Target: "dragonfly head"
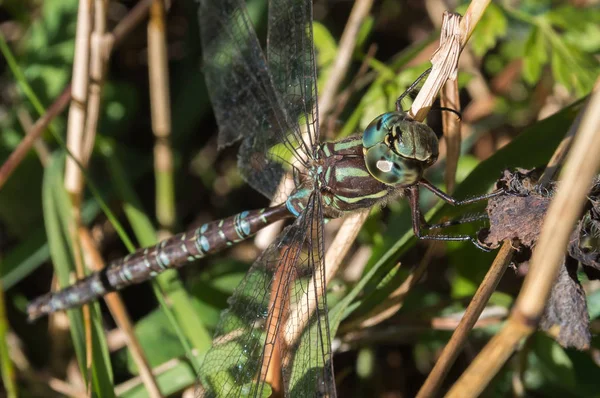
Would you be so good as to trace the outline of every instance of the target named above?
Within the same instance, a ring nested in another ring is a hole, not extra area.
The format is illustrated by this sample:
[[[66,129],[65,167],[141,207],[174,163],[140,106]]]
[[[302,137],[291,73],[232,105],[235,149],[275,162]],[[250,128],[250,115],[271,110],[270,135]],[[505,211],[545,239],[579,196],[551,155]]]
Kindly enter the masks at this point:
[[[379,116],[370,123],[363,134],[363,149],[367,169],[374,178],[386,184],[392,185],[411,186],[420,180],[425,169],[435,163],[439,154],[437,137],[433,130],[428,126],[412,119],[402,112],[390,112]]]

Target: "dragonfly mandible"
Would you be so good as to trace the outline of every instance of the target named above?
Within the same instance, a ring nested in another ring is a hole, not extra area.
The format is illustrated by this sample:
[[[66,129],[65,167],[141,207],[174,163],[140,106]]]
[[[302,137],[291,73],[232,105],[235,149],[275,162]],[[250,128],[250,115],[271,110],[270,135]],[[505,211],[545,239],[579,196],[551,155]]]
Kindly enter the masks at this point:
[[[327,312],[323,231],[325,219],[339,217],[405,196],[409,197],[414,234],[422,239],[478,242],[468,235],[428,235],[422,232],[427,227],[418,206],[419,187],[424,187],[454,206],[494,197],[497,192],[459,202],[438,189],[422,176],[438,158],[438,139],[431,127],[413,120],[401,110],[399,97],[395,111],[383,114],[373,120],[362,134],[333,142],[320,143],[317,97],[315,54],[312,37],[312,2],[304,0],[270,0],[266,53],[262,50],[242,0],[200,0],[199,13],[203,49],[204,73],[219,128],[219,147],[241,142],[238,159],[240,172],[251,186],[269,198],[273,197],[283,176],[290,171],[294,174],[295,188],[283,204],[263,209],[247,211],[174,236],[149,248],[141,249],[64,289],[38,298],[27,307],[30,319],[84,304],[112,291],[146,280],[167,269],[180,267],[249,237],[273,222],[285,219],[294,220],[259,257],[229,300],[229,308],[222,313],[211,350],[207,353],[200,373],[206,396],[263,396],[270,389],[286,396],[336,396]],[[312,347],[298,354],[299,341]]]

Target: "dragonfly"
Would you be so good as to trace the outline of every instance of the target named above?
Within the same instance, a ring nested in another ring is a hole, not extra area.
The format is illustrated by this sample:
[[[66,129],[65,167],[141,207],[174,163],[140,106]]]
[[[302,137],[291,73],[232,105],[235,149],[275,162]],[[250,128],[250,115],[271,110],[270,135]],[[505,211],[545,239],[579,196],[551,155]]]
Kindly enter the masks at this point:
[[[176,235],[151,247],[141,249],[57,292],[47,294],[32,301],[28,307],[29,319],[35,319],[56,311],[73,308],[130,285],[143,282],[168,269],[181,267],[246,239],[271,223],[288,219],[292,221],[256,260],[229,300],[229,308],[222,313],[210,351],[206,354],[200,373],[204,396],[266,396],[270,392],[286,396],[336,396],[330,332],[327,314],[324,250],[324,227],[326,220],[340,217],[407,196],[411,208],[413,233],[419,238],[447,241],[469,241],[481,248],[476,239],[467,235],[426,234],[428,227],[419,209],[419,188],[423,187],[452,205],[468,204],[495,196],[497,192],[459,201],[438,189],[424,177],[425,170],[435,163],[439,155],[437,135],[428,125],[414,120],[402,110],[401,103],[405,93],[398,98],[395,110],[376,117],[361,134],[330,142],[320,142],[316,63],[312,27],[312,2],[303,0],[273,0],[269,1],[267,43],[264,53],[242,0],[199,0],[199,14],[203,51],[203,71],[219,128],[218,145],[222,148],[239,142],[238,165],[241,174],[252,187],[270,199],[278,192],[280,180],[288,173],[292,174],[295,187],[283,203],[266,208],[242,212],[228,218],[207,223],[196,229]],[[300,343],[310,348],[301,351]]]

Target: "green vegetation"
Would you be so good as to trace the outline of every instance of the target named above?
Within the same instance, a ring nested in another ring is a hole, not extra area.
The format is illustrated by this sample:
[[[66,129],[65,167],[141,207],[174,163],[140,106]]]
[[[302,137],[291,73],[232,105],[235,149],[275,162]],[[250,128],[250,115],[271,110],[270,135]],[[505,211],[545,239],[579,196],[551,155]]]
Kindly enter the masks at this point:
[[[202,76],[200,42],[195,0],[174,1],[166,17],[172,120],[171,145],[175,175],[171,192],[156,192],[154,168],[145,20],[125,37],[112,53],[103,87],[101,113],[80,214],[106,261],[122,257],[135,248],[155,244],[160,229],[155,207],[160,195],[174,196],[177,216],[173,234],[245,210],[267,206],[267,200],[244,183],[236,168],[236,147],[217,152],[217,129]],[[545,166],[600,76],[600,9],[554,1],[492,2],[478,25],[463,56],[470,66],[459,71],[464,131],[454,196],[460,199],[489,191],[505,168]],[[73,393],[84,393],[71,378],[70,361],[77,360],[80,380],[98,396],[147,397],[136,365],[104,303],[91,305],[91,339],[87,334],[82,310],[68,310],[68,323],[44,320],[26,323],[26,302],[54,288],[53,277],[62,287],[73,281],[76,261],[89,259],[73,253],[71,197],[63,188],[67,111],[55,118],[0,190],[0,359],[6,396],[68,396],[69,390],[57,390],[48,375],[68,382]],[[413,273],[429,245],[413,238],[408,204],[401,200],[372,211],[345,263],[354,267],[336,276],[328,291],[331,331],[344,343],[334,359],[339,396],[416,395],[457,323],[456,319],[475,292],[496,254],[477,251],[469,242],[439,245],[432,255],[426,276],[410,289],[396,315],[355,338],[348,324],[376,308]],[[151,289],[149,282],[121,293],[135,327],[135,332],[164,396],[178,393],[197,384],[197,372],[226,301],[260,252],[252,239],[179,271],[167,271]],[[0,3],[0,166],[8,159],[33,124],[66,88],[72,73],[78,0],[11,0]],[[333,139],[361,132],[375,116],[393,109],[395,100],[427,66],[432,43],[440,36],[420,2],[377,1],[359,32],[359,39],[332,114],[321,123],[321,137]],[[545,396],[597,396],[600,302],[599,286],[582,273],[578,276],[586,291],[593,338],[590,351],[564,349],[543,331],[531,336],[488,386],[485,396],[517,395],[516,377],[526,394]],[[331,73],[352,2],[316,1],[314,31],[320,91]],[[500,329],[522,284],[523,276],[508,270],[488,306],[499,314],[472,330],[466,351],[460,355],[445,383],[448,389],[484,344]],[[434,196],[423,193],[422,205],[434,221],[460,216],[465,210],[438,205]],[[266,34],[266,0],[249,0],[248,7],[262,40]],[[110,1],[107,26],[110,31],[123,18],[131,2]],[[427,178],[442,189],[445,162],[443,158],[428,171]],[[482,224],[454,227],[450,232],[475,234]],[[428,122],[440,132],[439,111],[432,110]],[[91,346],[92,358],[86,358],[86,343]],[[482,212],[481,207],[468,207],[468,212]],[[371,254],[363,261],[354,261],[366,252]]]

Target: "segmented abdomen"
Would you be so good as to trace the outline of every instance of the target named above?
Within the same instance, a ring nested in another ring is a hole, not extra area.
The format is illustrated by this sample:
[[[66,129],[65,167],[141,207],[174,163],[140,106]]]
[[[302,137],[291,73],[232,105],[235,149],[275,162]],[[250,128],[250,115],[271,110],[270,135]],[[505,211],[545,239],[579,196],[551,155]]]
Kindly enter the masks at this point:
[[[29,304],[27,309],[30,321],[49,313],[82,305],[112,291],[121,289],[129,285],[143,282],[170,268],[177,268],[208,255],[219,251],[247,238],[269,224],[282,219],[292,217],[284,204],[275,207],[243,212],[228,218],[208,223],[194,230],[176,235],[151,247],[139,250],[121,259],[113,261],[105,269],[93,273],[73,285],[54,293],[49,293],[38,298]]]

